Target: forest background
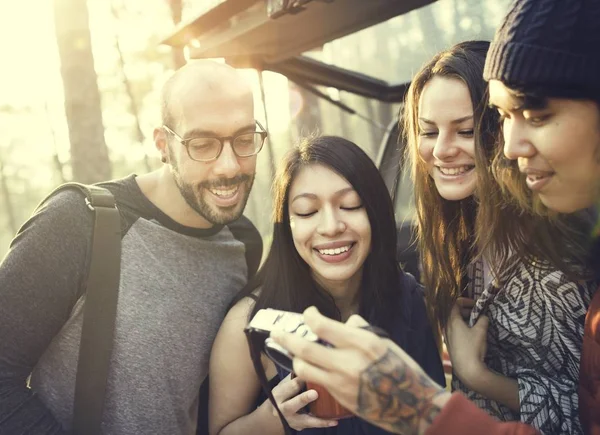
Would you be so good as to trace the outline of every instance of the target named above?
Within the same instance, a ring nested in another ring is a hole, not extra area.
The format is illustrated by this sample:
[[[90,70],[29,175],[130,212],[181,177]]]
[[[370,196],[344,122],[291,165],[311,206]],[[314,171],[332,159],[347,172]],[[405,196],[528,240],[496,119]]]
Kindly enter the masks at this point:
[[[152,131],[160,122],[159,94],[162,83],[175,69],[187,62],[186,51],[159,44],[181,22],[187,22],[225,0],[0,0],[0,168],[0,259],[7,252],[11,240],[42,198],[56,186],[70,180],[90,183],[153,170],[161,164],[152,141]],[[508,7],[509,0],[439,0],[431,5],[329,43],[306,54],[319,60],[368,74],[393,83],[408,82],[416,70],[434,53],[459,41],[470,39],[491,39],[496,25]],[[246,212],[268,239],[270,210],[269,190],[273,167],[289,147],[303,134],[316,131],[344,136],[356,142],[374,159],[387,129],[397,116],[400,106],[381,103],[331,89],[320,89],[358,112],[352,115],[302,90],[279,74],[244,70],[255,89],[257,120],[268,123],[269,145],[259,156],[257,180]]]

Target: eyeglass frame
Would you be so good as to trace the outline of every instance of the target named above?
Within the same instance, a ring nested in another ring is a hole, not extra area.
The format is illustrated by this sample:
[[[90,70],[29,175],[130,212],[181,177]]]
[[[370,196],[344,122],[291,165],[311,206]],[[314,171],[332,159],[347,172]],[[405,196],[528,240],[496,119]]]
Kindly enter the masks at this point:
[[[192,160],[200,162],[209,162],[217,160],[220,156],[224,148],[226,139],[231,143],[233,153],[239,158],[246,158],[255,156],[262,150],[265,141],[268,136],[268,132],[257,119],[255,122],[263,131],[251,131],[238,134],[234,136],[221,137],[209,136],[197,136],[185,139],[184,139],[178,134],[165,124],[162,125],[162,128],[172,135],[185,147],[189,157]],[[220,143],[220,148],[215,158],[199,160],[192,157],[189,150],[189,142],[197,139],[217,139]],[[262,139],[261,145],[260,146],[255,153],[243,156],[238,155],[233,145],[234,142],[237,138],[247,134],[260,134]]]

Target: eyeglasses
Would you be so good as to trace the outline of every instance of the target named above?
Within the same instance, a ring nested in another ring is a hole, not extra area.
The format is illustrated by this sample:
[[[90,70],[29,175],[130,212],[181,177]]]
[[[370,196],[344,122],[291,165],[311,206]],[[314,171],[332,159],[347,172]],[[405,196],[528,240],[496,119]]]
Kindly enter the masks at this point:
[[[256,123],[262,131],[258,131],[242,133],[235,136],[225,137],[196,137],[184,139],[166,125],[162,126],[166,131],[174,136],[180,143],[186,147],[189,157],[193,160],[203,162],[207,162],[217,160],[222,152],[225,141],[230,141],[234,154],[240,158],[250,157],[259,153],[268,134],[262,125],[257,120]]]

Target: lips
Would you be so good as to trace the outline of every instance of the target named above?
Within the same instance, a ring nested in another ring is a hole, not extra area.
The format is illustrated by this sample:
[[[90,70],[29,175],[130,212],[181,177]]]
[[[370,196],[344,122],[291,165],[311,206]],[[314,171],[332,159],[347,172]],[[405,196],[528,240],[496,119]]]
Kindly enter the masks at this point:
[[[335,242],[318,245],[314,246],[313,249],[319,258],[324,261],[328,263],[336,263],[341,262],[345,260],[350,257],[353,248],[356,242],[346,241],[338,241],[340,242]]]
[[[469,172],[474,169],[475,165],[462,165],[458,166],[454,166],[450,167],[446,166],[435,166],[441,174],[447,176],[460,176],[465,174]]]
[[[207,188],[207,190],[211,195],[215,204],[219,207],[232,207],[238,203],[241,195],[240,193],[242,190],[239,184],[234,186],[220,187],[215,187]]]
[[[528,177],[535,178],[539,178],[547,176],[550,176],[554,174],[554,172],[550,170],[544,170],[529,168],[520,168],[520,171],[523,173]]]
[[[333,255],[337,255],[342,253],[347,252],[351,249],[352,245],[353,244],[348,244],[348,245],[336,248],[326,249],[319,249],[318,252],[322,255],[328,255],[332,256]]]
[[[333,249],[340,248],[345,246],[354,244],[355,242],[351,240],[344,240],[346,241],[341,241],[331,242],[315,245],[314,244],[313,249],[317,250],[328,249]]]
[[[533,168],[529,168],[520,168],[521,172],[526,175],[526,183],[529,188],[533,191],[539,191],[549,183],[554,175],[553,171],[542,170]]]
[[[219,197],[224,198],[230,198],[234,196],[237,192],[239,188],[239,185],[236,185],[236,186],[224,188],[213,188],[209,189],[213,194]]]

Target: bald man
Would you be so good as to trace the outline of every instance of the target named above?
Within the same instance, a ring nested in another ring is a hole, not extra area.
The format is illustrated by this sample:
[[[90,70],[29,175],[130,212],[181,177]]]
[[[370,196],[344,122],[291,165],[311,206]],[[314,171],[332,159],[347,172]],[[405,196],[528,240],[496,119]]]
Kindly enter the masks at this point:
[[[198,426],[207,424],[198,420],[199,389],[207,374],[211,345],[232,298],[256,271],[263,247],[257,229],[242,214],[254,180],[257,157],[267,134],[255,120],[252,90],[235,69],[214,62],[198,61],[179,69],[163,87],[162,124],[154,130],[154,140],[164,166],[151,173],[100,183],[114,194],[122,218],[122,260],[114,346],[109,373],[102,425],[104,434],[195,434]],[[67,434],[71,428],[75,377],[82,318],[82,299],[88,270],[93,218],[78,194],[66,191],[55,196],[22,227],[0,267],[0,434]]]

